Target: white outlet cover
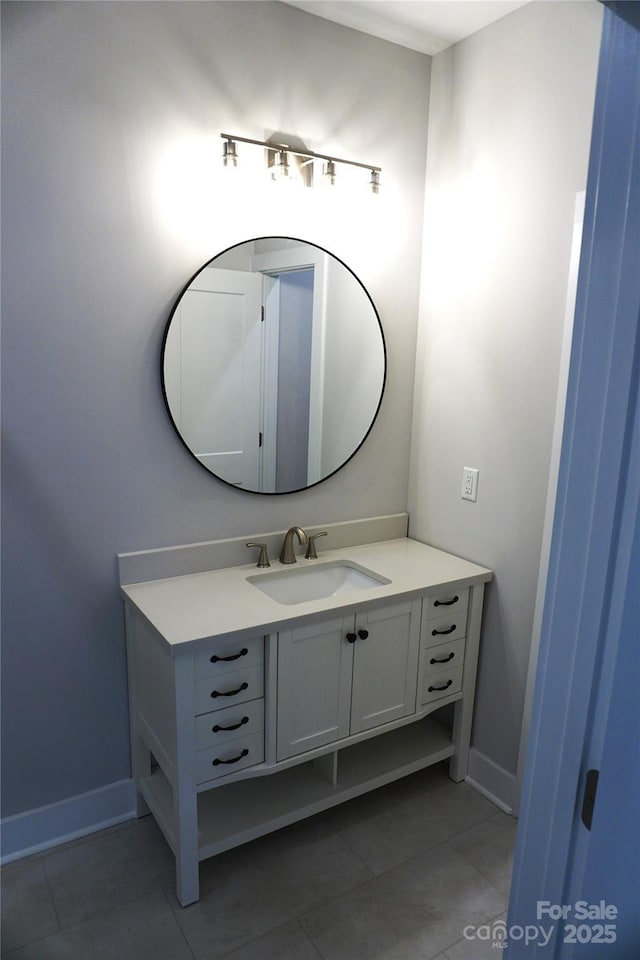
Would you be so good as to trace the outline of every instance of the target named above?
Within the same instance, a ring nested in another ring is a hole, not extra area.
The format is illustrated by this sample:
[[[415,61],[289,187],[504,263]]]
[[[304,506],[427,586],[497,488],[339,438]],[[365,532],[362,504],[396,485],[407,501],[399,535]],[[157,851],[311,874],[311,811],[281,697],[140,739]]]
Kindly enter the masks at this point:
[[[464,499],[475,502],[477,499],[478,473],[480,471],[476,468],[463,467],[463,474],[461,496]]]

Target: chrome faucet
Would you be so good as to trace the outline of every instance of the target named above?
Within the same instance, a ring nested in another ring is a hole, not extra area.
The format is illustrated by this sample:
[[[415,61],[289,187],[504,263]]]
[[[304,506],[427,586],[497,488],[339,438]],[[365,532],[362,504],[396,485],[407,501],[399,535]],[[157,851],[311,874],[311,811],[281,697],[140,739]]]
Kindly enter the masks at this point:
[[[293,544],[293,537],[297,536],[299,543],[307,547],[309,541],[306,533],[300,526],[293,526],[287,532],[284,538],[279,559],[282,564],[292,564],[297,562]]]

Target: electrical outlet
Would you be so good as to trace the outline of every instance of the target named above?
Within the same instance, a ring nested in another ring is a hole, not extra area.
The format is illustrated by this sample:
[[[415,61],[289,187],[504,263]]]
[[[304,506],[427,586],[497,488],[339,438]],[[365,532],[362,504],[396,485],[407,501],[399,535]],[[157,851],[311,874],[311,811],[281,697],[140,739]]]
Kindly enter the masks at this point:
[[[461,498],[476,502],[477,498],[478,469],[474,468],[464,467],[463,473]]]

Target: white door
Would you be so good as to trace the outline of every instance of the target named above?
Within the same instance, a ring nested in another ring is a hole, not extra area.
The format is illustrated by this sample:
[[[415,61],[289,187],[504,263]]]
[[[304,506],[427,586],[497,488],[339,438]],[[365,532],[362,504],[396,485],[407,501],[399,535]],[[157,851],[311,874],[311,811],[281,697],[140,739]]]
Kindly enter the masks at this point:
[[[165,370],[169,407],[186,444],[205,466],[225,481],[238,486],[259,489],[259,468],[261,419],[262,275],[250,272],[207,268],[199,274],[182,297],[171,328],[171,336],[180,338],[178,369],[172,373]]]
[[[350,732],[354,734],[407,716],[415,712],[419,645],[420,601],[413,601],[358,613],[356,620],[356,639],[354,646],[353,684]]]

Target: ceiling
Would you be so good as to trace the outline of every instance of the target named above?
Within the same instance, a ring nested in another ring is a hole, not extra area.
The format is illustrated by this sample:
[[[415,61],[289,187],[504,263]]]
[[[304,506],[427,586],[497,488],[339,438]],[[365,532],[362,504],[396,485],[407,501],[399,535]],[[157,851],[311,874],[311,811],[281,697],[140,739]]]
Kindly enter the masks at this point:
[[[284,0],[284,2],[313,14],[426,54],[433,55],[524,5],[529,0]]]

